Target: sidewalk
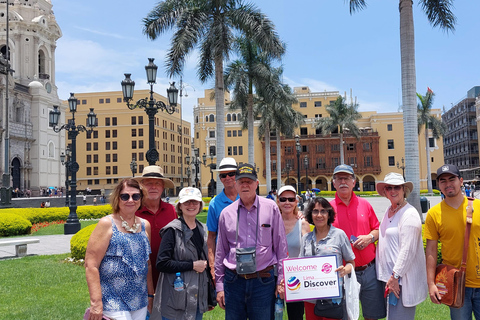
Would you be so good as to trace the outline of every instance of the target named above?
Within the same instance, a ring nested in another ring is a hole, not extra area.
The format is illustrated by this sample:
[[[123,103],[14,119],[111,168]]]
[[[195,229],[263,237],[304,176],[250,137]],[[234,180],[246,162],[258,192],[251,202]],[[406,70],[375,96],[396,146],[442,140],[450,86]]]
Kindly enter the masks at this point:
[[[60,235],[38,236],[27,236],[31,238],[39,239],[41,243],[29,244],[27,247],[27,255],[49,255],[66,253],[70,253],[70,241],[73,235]],[[389,200],[384,197],[366,197],[365,199],[371,204],[380,222],[382,219],[386,209],[390,204]],[[15,258],[15,246],[5,246],[0,248],[0,260]],[[437,196],[433,197],[426,197],[430,202],[430,207],[432,207],[441,201],[441,197]],[[169,203],[174,204],[175,198],[171,198]],[[476,196],[480,197],[480,192],[478,192]],[[426,214],[423,214],[423,218],[425,219]],[[7,238],[12,240],[17,238]]]
[[[27,246],[27,255],[49,255],[66,253],[70,253],[70,241],[73,235],[58,235],[36,236],[32,235],[27,237],[30,238],[38,239],[41,241],[39,243],[29,244]],[[0,260],[15,258],[15,246],[4,246],[0,247]],[[18,238],[2,238],[7,240],[22,239],[26,237],[20,237]]]

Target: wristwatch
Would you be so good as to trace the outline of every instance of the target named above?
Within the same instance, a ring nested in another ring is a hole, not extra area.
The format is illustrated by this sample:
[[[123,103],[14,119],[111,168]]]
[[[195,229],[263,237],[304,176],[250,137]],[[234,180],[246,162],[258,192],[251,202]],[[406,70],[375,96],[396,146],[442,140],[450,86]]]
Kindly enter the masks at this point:
[[[398,280],[400,277],[399,275],[394,272],[393,271],[392,276],[395,277],[393,278]]]
[[[373,234],[370,233],[369,235],[372,237],[372,243],[376,242],[375,241],[375,238]]]

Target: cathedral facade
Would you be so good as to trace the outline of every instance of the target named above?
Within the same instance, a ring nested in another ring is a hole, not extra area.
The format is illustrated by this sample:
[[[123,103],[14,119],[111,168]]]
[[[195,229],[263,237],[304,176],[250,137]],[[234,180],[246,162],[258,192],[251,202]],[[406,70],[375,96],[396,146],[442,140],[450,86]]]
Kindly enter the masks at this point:
[[[60,161],[60,155],[65,149],[65,132],[55,133],[49,125],[49,112],[56,104],[62,111],[60,124],[65,123],[65,108],[58,96],[55,81],[55,57],[56,41],[63,35],[52,11],[52,4],[50,0],[0,0],[0,50],[4,59],[8,59],[10,71],[0,75],[0,140],[1,150],[0,175],[9,172],[10,176],[9,187],[23,191],[30,190],[32,196],[38,195],[50,187],[61,187],[65,181],[64,168]],[[7,31],[7,11],[8,13],[8,34]],[[8,158],[8,168],[4,167]]]

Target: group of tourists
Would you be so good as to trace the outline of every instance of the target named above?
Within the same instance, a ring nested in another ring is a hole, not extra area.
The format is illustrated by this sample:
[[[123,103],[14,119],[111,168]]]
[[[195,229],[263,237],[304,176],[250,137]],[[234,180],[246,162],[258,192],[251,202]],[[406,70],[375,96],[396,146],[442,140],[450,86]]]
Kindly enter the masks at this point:
[[[284,259],[331,256],[336,262],[335,270],[339,280],[339,296],[327,299],[286,302],[287,319],[331,319],[331,313],[323,313],[326,307],[337,310],[334,318],[348,319],[343,278],[354,274],[360,286],[359,297],[364,319],[414,319],[416,308],[429,295],[433,303],[441,303],[442,294],[435,284],[435,269],[437,262],[437,242],[441,241],[443,262],[459,267],[462,259],[461,245],[465,226],[465,209],[468,202],[461,189],[463,181],[457,167],[446,164],[437,170],[438,185],[446,198],[428,212],[425,225],[426,255],[423,248],[421,218],[416,209],[405,200],[413,190],[413,184],[396,173],[389,173],[377,186],[378,194],[391,201],[380,223],[369,202],[355,194],[356,177],[352,166],[340,165],[335,168],[332,179],[336,190],[335,199],[328,201],[321,197],[312,197],[303,212],[299,212],[297,191],[291,186],[283,186],[276,193],[274,201],[257,195],[258,179],[255,167],[249,164],[237,164],[234,158],[223,158],[216,170],[224,187],[209,203],[206,226],[195,217],[202,211],[204,204],[200,190],[189,186],[180,190],[176,207],[161,200],[164,188],[174,188],[173,182],[164,176],[160,166],[146,166],[141,177],[122,180],[109,197],[114,213],[101,219],[89,239],[85,260],[86,275],[90,296],[90,306],[85,318],[93,320],[106,318],[131,320],[158,319],[202,319],[204,313],[218,306],[225,310],[225,319],[274,319],[276,298],[285,299]],[[480,320],[480,284],[479,261],[480,217],[474,214],[467,265],[465,303],[462,308],[451,308],[451,319],[472,319],[472,311]],[[480,210],[480,201],[474,200],[473,207]]]

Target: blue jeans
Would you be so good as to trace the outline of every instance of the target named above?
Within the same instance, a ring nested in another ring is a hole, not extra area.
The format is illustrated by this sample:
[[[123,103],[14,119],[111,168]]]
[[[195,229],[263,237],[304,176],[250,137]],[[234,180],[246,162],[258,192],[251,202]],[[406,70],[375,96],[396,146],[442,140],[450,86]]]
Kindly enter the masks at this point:
[[[476,319],[480,319],[480,288],[476,288],[466,287],[465,290],[465,300],[464,304],[462,308],[450,308],[450,315],[452,320],[472,320],[472,311]]]
[[[266,320],[273,319],[274,313],[275,290],[276,286],[273,268],[270,272],[270,277],[261,278],[245,279],[239,276],[231,270],[226,269],[224,280],[225,306],[225,320],[244,320],[248,318],[250,320]]]

